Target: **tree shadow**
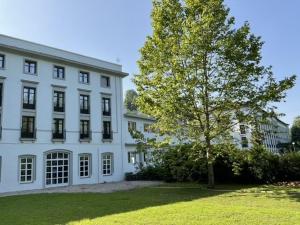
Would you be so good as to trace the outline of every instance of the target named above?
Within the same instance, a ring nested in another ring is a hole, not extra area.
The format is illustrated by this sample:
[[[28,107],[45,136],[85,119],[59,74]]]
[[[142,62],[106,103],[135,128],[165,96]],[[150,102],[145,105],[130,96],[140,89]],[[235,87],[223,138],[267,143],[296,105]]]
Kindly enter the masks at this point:
[[[185,202],[192,201],[196,199],[206,198],[238,190],[242,187],[237,186],[231,187],[229,191],[218,185],[217,188],[212,190],[208,189],[203,185],[171,184],[167,184],[161,186],[144,188],[105,194],[100,193],[48,194],[41,194],[5,197],[0,198],[0,224],[10,225],[11,224],[17,225],[21,224],[24,225],[28,224],[33,225],[45,225],[66,224],[70,222],[79,221],[85,219],[93,219],[105,216],[133,211],[151,207],[160,206],[181,202]]]

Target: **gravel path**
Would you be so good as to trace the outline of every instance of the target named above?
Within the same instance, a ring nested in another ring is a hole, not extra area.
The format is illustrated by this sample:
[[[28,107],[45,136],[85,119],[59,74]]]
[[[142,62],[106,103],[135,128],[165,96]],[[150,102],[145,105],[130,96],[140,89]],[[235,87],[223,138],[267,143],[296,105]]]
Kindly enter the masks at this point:
[[[109,193],[119,191],[129,190],[137,188],[153,186],[155,186],[163,184],[163,182],[155,181],[124,181],[120,182],[115,182],[99,184],[79,185],[68,186],[43,189],[26,191],[11,192],[5,193],[0,193],[0,197],[8,196],[21,195],[33,194],[46,193]]]

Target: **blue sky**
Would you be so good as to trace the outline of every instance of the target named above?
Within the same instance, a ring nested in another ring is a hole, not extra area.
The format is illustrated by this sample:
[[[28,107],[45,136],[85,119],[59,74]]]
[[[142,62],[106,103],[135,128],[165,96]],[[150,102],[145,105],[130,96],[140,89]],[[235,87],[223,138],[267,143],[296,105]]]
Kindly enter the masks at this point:
[[[151,25],[150,16],[152,4],[150,0],[53,0],[0,0],[0,33],[79,53],[122,64],[124,71],[131,73],[129,77],[124,79],[123,85],[125,91],[134,87],[131,81],[133,74],[138,73],[136,62],[140,56],[138,51],[143,45],[146,35],[151,34]],[[279,79],[292,74],[300,75],[300,1],[296,0],[224,0],[231,9],[231,15],[235,16],[238,27],[246,20],[250,23],[253,33],[260,35],[265,42],[263,49],[263,64],[272,65],[275,76]],[[300,114],[300,80],[296,80],[298,85],[288,92],[287,102],[279,104],[279,111],[287,115],[281,119],[291,124],[294,117]]]

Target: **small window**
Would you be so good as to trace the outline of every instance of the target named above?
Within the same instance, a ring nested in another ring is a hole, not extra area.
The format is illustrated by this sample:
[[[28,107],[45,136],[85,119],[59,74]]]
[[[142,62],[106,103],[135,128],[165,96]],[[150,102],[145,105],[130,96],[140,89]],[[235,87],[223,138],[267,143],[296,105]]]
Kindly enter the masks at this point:
[[[19,182],[22,183],[29,183],[34,181],[35,171],[35,156],[20,156],[19,159]]]
[[[54,78],[59,79],[65,79],[65,68],[60,66],[54,66],[54,72],[53,70],[54,75],[53,73]]]
[[[151,125],[150,124],[146,124],[145,122],[144,127],[144,132],[150,133],[151,131]]]
[[[89,99],[89,95],[84,95],[80,94],[80,113],[85,114],[89,114],[90,112],[90,106]]]
[[[106,116],[111,116],[111,102],[110,98],[103,97],[102,100],[102,107],[103,115]]]
[[[246,129],[245,125],[240,125],[240,133],[242,134],[246,134]]]
[[[113,173],[113,153],[103,153],[102,156],[102,174],[105,176],[112,175]]]
[[[129,132],[134,131],[136,131],[136,122],[130,121],[128,121],[128,130]]]
[[[53,108],[54,106],[53,110],[56,112],[64,112],[65,110],[65,93],[61,91],[54,91],[53,98]]]
[[[90,125],[89,120],[80,120],[80,139],[89,139],[90,137]]]
[[[59,118],[55,118],[53,121],[53,129],[52,138],[55,139],[64,139],[64,119]]]
[[[242,137],[241,139],[241,143],[243,148],[248,148],[248,139],[246,137]]]
[[[79,74],[79,82],[85,84],[89,84],[89,73],[87,72],[80,71]]]
[[[1,54],[0,55],[0,69],[4,69],[5,65],[5,55]]]
[[[110,87],[110,77],[106,76],[101,76],[101,87],[107,88]]]
[[[90,177],[91,171],[91,155],[89,154],[80,154],[79,157],[79,172],[80,178],[85,178]]]
[[[111,125],[111,121],[103,121],[103,139],[113,139],[112,134]]]
[[[35,118],[33,117],[27,116],[23,116],[22,119],[21,137],[22,138],[35,138]]]
[[[137,163],[136,162],[136,152],[128,152],[128,163],[133,164]]]
[[[23,90],[23,109],[35,109],[36,97],[36,89],[32,87],[24,87]]]
[[[29,74],[37,74],[37,63],[36,61],[26,60],[25,59],[24,66],[24,73]]]

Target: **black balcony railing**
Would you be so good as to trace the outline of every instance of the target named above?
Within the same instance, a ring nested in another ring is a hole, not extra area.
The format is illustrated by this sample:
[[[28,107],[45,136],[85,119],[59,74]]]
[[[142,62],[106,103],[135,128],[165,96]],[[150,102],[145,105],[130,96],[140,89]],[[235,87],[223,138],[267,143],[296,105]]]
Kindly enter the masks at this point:
[[[92,138],[91,139],[92,135],[92,131],[87,132],[89,133],[80,133],[79,136],[80,140],[91,140]]]
[[[80,111],[81,114],[90,114],[90,110],[88,109],[81,108]]]
[[[61,140],[65,140],[66,135],[66,131],[65,130],[62,132],[58,132],[54,130],[52,132],[52,139]]]
[[[105,132],[103,132],[102,136],[103,140],[112,140],[113,138],[113,133],[111,130],[109,133]]]
[[[109,111],[103,111],[103,115],[106,116],[111,116],[111,112]]]
[[[33,132],[27,131],[25,131],[21,130],[21,138],[36,139],[36,129],[34,129]]]
[[[63,106],[54,106],[54,111],[57,112],[64,112],[65,110],[64,104]]]
[[[23,103],[23,109],[30,109],[34,110],[35,108],[35,104],[33,104]]]

